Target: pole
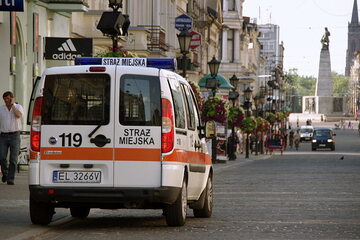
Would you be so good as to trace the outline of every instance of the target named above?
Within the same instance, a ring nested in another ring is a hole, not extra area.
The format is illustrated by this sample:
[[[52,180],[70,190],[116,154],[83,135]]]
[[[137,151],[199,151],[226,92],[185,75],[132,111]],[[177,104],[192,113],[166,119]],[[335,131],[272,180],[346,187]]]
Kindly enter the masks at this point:
[[[186,52],[183,53],[182,62],[182,75],[185,79],[186,78],[187,62]]]
[[[249,158],[249,133],[247,133],[246,140],[246,153],[245,158]],[[246,108],[247,112],[246,116],[247,115],[248,118],[250,116],[249,109],[249,102],[247,102]]]
[[[111,39],[112,37],[112,44],[113,44],[112,48],[112,52],[116,52],[118,47],[118,39],[117,35],[112,35]]]

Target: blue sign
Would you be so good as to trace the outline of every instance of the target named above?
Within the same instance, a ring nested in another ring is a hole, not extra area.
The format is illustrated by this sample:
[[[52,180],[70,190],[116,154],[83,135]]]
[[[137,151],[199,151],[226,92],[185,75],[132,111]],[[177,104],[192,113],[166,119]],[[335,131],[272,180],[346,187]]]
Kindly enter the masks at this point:
[[[8,11],[23,12],[24,10],[24,0],[0,0],[0,11]]]
[[[192,27],[192,18],[185,14],[183,14],[175,18],[175,28],[179,30],[180,31],[186,30],[190,30]]]

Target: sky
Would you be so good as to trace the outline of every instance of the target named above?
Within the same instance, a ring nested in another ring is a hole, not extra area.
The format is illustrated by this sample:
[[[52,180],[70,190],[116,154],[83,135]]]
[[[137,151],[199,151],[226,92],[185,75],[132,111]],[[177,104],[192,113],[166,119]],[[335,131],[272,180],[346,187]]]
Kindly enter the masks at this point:
[[[283,41],[285,49],[284,56],[284,67],[285,71],[294,68],[298,69],[297,73],[300,75],[318,77],[318,73],[321,45],[320,40],[325,31],[326,26],[330,32],[330,46],[331,66],[332,70],[340,74],[345,74],[347,42],[348,24],[351,20],[354,0],[245,0],[243,7],[243,16],[247,16],[251,18],[257,18],[257,23],[260,24],[272,23],[280,26],[280,42]]]

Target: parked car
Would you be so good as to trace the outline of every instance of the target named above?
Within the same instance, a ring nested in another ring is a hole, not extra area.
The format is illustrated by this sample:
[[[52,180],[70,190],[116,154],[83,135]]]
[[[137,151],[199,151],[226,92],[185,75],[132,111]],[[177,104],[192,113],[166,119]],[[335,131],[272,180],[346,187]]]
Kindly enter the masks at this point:
[[[312,126],[305,125],[307,126],[301,126],[300,129],[300,141],[311,141],[312,139],[313,134],[314,130],[314,127]]]
[[[334,136],[336,136],[336,134],[329,128],[316,128],[314,131],[312,142],[312,151],[314,151],[318,149],[319,148],[330,148],[333,152],[335,149],[335,143]]]

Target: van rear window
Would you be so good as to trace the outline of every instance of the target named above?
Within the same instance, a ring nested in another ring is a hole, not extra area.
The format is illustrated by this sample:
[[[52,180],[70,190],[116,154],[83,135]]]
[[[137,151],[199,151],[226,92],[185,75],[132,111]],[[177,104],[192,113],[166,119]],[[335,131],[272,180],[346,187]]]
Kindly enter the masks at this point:
[[[120,101],[119,108],[120,106],[119,116],[120,124],[124,125],[139,126],[161,126],[161,100],[160,85],[159,78],[154,76],[134,75],[128,75],[130,74],[121,76],[120,85]]]
[[[65,74],[61,75],[50,75],[46,76],[44,88],[44,100],[42,112],[42,124],[59,124],[64,125],[68,124],[77,125],[86,125],[109,124],[110,85],[110,76],[106,74]]]

